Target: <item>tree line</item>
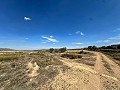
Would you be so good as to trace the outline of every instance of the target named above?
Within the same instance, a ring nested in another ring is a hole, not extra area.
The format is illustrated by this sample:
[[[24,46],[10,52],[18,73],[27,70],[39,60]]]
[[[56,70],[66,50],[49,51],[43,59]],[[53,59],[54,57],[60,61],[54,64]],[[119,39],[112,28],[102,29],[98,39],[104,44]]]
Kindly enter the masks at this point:
[[[120,49],[120,44],[116,45],[104,46],[99,47],[95,46],[88,46],[87,48],[83,48],[85,49],[94,51],[105,50],[111,50],[109,49],[115,50]]]
[[[49,50],[50,53],[56,52],[54,53],[62,53],[66,51],[68,49],[65,47],[57,49],[51,48]]]

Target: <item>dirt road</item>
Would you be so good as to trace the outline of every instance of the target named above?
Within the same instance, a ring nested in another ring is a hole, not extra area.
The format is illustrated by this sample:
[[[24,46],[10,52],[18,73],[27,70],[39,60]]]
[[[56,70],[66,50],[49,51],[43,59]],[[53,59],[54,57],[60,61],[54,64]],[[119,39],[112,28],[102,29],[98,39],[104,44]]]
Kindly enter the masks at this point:
[[[96,54],[96,62],[94,68],[91,68],[90,66],[75,62],[71,60],[67,59],[65,59],[61,58],[60,61],[62,61],[64,64],[70,68],[65,71],[66,72],[60,72],[52,81],[48,81],[48,83],[44,86],[41,88],[44,90],[48,90],[48,87],[51,90],[120,90],[120,67],[106,56],[103,54],[99,52],[90,52]]]

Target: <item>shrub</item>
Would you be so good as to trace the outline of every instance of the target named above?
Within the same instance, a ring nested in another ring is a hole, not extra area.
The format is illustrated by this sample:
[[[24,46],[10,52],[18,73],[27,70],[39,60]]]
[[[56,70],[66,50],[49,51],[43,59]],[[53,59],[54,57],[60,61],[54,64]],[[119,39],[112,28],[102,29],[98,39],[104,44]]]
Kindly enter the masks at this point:
[[[82,55],[78,55],[77,54],[78,58],[82,58]]]
[[[54,49],[52,48],[50,48],[49,51],[51,53],[53,53]]]
[[[83,50],[79,52],[77,53],[79,54],[88,54],[88,52],[84,52]]]
[[[82,58],[82,56],[81,55],[73,54],[69,54],[65,53],[67,54],[62,54],[61,57],[66,58],[73,59]]]
[[[66,47],[62,47],[64,48],[60,48],[59,51],[62,53],[66,51],[67,50]]]
[[[84,53],[83,50],[79,52],[77,53],[79,54],[83,54]]]

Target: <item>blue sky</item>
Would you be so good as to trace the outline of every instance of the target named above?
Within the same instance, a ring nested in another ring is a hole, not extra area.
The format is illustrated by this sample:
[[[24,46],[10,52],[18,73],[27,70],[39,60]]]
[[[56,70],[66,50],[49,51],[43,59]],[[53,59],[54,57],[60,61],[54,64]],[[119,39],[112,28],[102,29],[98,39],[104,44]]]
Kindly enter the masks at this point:
[[[24,49],[40,49],[54,47],[61,47],[76,48],[85,47],[91,45],[95,45],[100,46],[105,45],[116,44],[120,43],[120,0],[0,0],[0,47],[3,48]]]

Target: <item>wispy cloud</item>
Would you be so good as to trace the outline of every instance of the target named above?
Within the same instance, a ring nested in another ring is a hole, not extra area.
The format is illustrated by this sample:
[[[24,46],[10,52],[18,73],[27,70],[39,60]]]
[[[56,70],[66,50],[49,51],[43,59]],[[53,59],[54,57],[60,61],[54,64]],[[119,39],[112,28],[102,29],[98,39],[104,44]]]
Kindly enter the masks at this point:
[[[115,32],[120,31],[120,28],[116,28],[116,29],[112,31]]]
[[[110,42],[110,40],[103,40],[103,42]]]
[[[77,43],[73,43],[71,44],[75,44],[79,45],[84,44],[79,42]]]
[[[104,42],[105,43],[112,42],[109,40],[100,40],[96,42],[99,43],[103,43]]]
[[[85,34],[81,32],[80,34],[83,35]]]
[[[40,43],[44,43],[44,44],[48,42],[42,42]]]
[[[80,31],[76,31],[75,33],[77,34],[84,35],[84,33]]]
[[[47,36],[40,36],[44,39],[46,39],[46,42],[51,42],[56,43],[60,41],[56,40],[53,36],[45,37]]]
[[[111,45],[120,44],[120,40],[119,42],[115,42],[110,44]]]
[[[30,20],[32,19],[28,17],[24,17],[24,20],[28,21],[26,20]]]
[[[97,43],[101,43],[102,41],[103,40],[99,40],[98,42],[97,40]]]
[[[118,34],[117,36],[111,37],[107,39],[115,40],[119,40],[120,38],[120,34]]]
[[[50,38],[53,38],[55,36],[50,36]]]
[[[105,44],[109,45],[120,44],[120,34],[117,35],[112,37],[111,37],[105,40],[100,40],[95,43]]]

